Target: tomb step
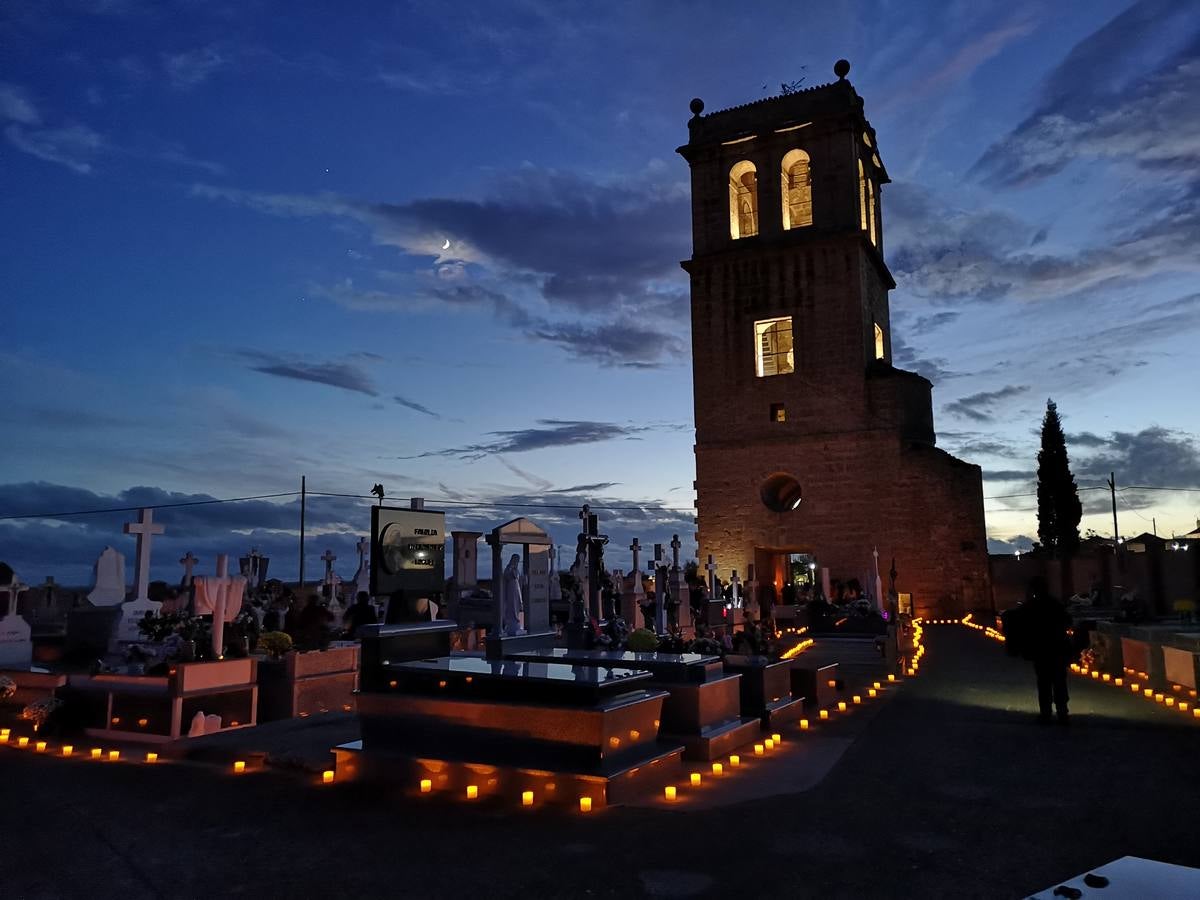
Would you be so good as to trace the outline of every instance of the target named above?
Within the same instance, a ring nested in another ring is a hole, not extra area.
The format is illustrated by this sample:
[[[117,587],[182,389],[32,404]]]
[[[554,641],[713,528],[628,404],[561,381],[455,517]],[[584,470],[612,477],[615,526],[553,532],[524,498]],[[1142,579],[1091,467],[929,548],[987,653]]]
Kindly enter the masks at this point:
[[[710,761],[724,756],[756,739],[762,732],[762,720],[754,717],[741,717],[704,729],[698,734],[661,734],[662,740],[684,743],[684,758],[689,760]]]
[[[797,698],[785,697],[767,703],[765,711],[762,716],[761,721],[763,729],[777,728],[797,720],[801,717],[804,707],[804,698]]]

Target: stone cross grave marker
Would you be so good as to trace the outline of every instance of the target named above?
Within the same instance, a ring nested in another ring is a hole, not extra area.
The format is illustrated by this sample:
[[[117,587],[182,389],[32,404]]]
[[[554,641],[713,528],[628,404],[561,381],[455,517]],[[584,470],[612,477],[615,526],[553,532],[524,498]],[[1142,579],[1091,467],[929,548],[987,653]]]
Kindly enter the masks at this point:
[[[551,602],[561,600],[561,587],[558,575],[558,546],[553,544],[548,548],[550,577],[549,588],[549,599]]]
[[[330,549],[327,549],[320,559],[325,562],[326,570],[325,568],[324,584],[328,585],[332,587],[333,583],[333,563],[337,558]]]
[[[149,602],[148,591],[150,576],[151,549],[153,536],[164,534],[165,526],[153,522],[153,508],[140,509],[137,523],[124,523],[124,533],[136,535],[136,570],[134,602],[142,601]]]
[[[645,593],[640,566],[640,555],[642,548],[638,539],[634,537],[629,548],[632,552],[632,567],[629,587],[622,590],[620,600],[620,608],[621,616],[630,628],[636,627],[636,618],[641,604],[645,598]]]
[[[358,553],[358,566],[354,578],[354,596],[352,600],[356,603],[359,592],[369,592],[369,571],[367,558],[370,542],[367,538],[363,537],[356,543],[356,549]]]
[[[678,534],[673,534],[670,544],[672,551],[672,565],[669,578],[671,595],[676,604],[676,623],[680,628],[687,629],[692,628],[690,594],[683,570],[680,566],[679,559],[679,554],[682,544]]]
[[[153,536],[165,533],[165,526],[153,522],[153,509],[146,508],[139,511],[138,522],[124,524],[124,533],[136,535],[136,571],[134,599],[122,605],[122,615],[117,631],[117,642],[135,642],[143,639],[137,626],[147,613],[157,615],[162,603],[148,599],[148,588],[150,577],[151,548]]]
[[[731,594],[731,600],[732,606],[735,610],[741,606],[740,585],[741,582],[736,569],[733,569],[730,578]]]
[[[720,599],[718,594],[716,578],[717,567],[715,563],[713,554],[709,554],[705,568],[708,573],[708,581],[709,601],[715,601]]]
[[[193,571],[196,564],[200,560],[189,550],[186,555],[178,561],[184,568],[184,576],[181,584],[186,588],[191,588],[194,576]]]
[[[8,593],[5,602],[5,614],[0,620],[0,669],[28,670],[32,664],[32,646],[30,625],[17,612],[20,595],[29,589],[14,574],[11,583],[0,587]]]
[[[213,618],[211,635],[213,655],[219,658],[224,649],[223,640],[224,627],[227,622],[231,622],[241,610],[247,579],[243,576],[229,576],[228,571],[228,556],[220,553],[217,557],[215,577],[199,576],[196,580],[197,589],[196,610],[198,614],[212,614]]]

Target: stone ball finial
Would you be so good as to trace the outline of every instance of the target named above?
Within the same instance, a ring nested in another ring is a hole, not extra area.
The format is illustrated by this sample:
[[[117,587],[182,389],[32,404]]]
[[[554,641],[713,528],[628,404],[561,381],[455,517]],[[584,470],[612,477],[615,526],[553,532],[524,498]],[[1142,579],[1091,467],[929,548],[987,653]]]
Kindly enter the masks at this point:
[[[698,116],[704,111],[704,102],[699,97],[691,99],[689,107],[694,116]]]
[[[833,69],[839,80],[845,80],[850,70],[850,64],[848,60],[844,59],[840,59],[835,62]]]

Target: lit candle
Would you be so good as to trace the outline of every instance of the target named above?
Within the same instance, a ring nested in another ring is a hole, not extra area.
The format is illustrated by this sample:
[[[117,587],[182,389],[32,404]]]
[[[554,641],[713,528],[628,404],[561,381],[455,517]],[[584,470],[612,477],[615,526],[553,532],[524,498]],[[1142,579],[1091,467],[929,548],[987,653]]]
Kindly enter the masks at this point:
[[[861,704],[862,700],[861,695],[854,695],[852,698],[854,704]]]
[[[479,792],[478,785],[468,785],[466,789],[466,798],[470,800],[477,799]]]
[[[1196,707],[1192,709],[1193,717],[1200,718],[1200,707]]]
[[[690,781],[691,785],[695,787],[700,785],[702,780],[701,773],[697,772],[692,772],[690,775]]]
[[[322,782],[325,784],[329,784],[333,783],[335,778],[335,774],[334,770],[325,770],[322,774]]]
[[[735,768],[740,766],[740,755],[734,754],[729,756],[729,763],[731,768]],[[760,754],[762,751],[761,744],[756,745],[756,752]]]
[[[713,775],[718,776],[723,775],[723,767],[722,763],[718,762],[714,762],[712,765],[712,771]]]
[[[1114,684],[1119,687],[1121,687],[1124,685],[1124,681],[1122,677],[1118,677],[1114,680]]]
[[[782,736],[776,732],[771,735],[771,740],[777,745],[782,744]]]
[[[148,724],[148,718],[140,718],[137,723],[139,727],[146,727]]]
[[[1154,698],[1156,702],[1161,703],[1164,701],[1164,695],[1161,693],[1155,693]]]
[[[534,793],[530,790],[522,791],[521,800],[522,806],[527,807],[532,807],[534,802]]]
[[[422,779],[420,782],[420,793],[430,793],[432,789],[432,781],[429,779]]]
[[[29,743],[29,738],[25,736],[18,737],[18,746],[22,748],[27,747]]]
[[[870,698],[874,698],[878,695],[876,689],[872,688],[868,690],[868,695]]]
[[[764,746],[767,751],[773,750],[775,745],[773,739],[769,738],[764,740]]]
[[[590,812],[592,809],[592,798],[589,796],[583,796],[579,798],[579,807],[581,812],[586,813]]]
[[[393,680],[389,681],[389,688],[393,688],[393,689],[397,687],[397,681]]]
[[[1101,677],[1104,682],[1108,682],[1111,681],[1111,677],[1108,673],[1104,673]]]
[[[35,751],[40,753],[45,751],[47,747],[47,742],[43,740],[36,742],[35,747]]]
[[[896,678],[895,674],[888,674],[887,678],[888,678],[889,683],[895,682]]]
[[[70,757],[73,753],[73,745],[64,745],[61,750],[63,757]]]
[[[90,756],[94,759],[98,759],[102,757],[102,752],[103,752],[101,748],[92,748],[90,752]]]
[[[1143,693],[1145,697],[1149,698],[1153,697],[1154,692],[1153,692],[1152,688],[1146,688]]]
[[[847,710],[847,703],[844,701],[838,701],[838,710],[843,712]]]
[[[763,743],[755,743],[753,749],[755,755],[760,756],[764,754],[765,750]]]
[[[156,763],[159,757],[157,752],[149,751],[146,755],[146,762],[150,764]]]
[[[800,720],[799,725],[801,730],[808,730],[810,726],[809,724],[809,720],[805,718]]]
[[[1097,671],[1093,670],[1090,674],[1093,679],[1099,679],[1101,674]]]
[[[234,762],[233,766],[233,770],[235,774],[239,774],[244,773],[246,765],[244,761],[240,760]]]
[[[1166,697],[1165,702],[1166,706],[1171,707],[1175,705],[1175,697]]]
[[[111,761],[118,761],[120,757],[120,750],[110,750],[108,753],[108,759]]]
[[[676,786],[672,785],[664,786],[664,795],[666,800],[673,801],[677,798],[677,791]]]
[[[1140,689],[1140,685],[1136,683],[1130,683],[1130,688],[1133,693],[1138,693]]]
[[[827,720],[829,717],[829,710],[823,709],[819,711],[819,718],[822,720]]]
[[[881,682],[877,681],[873,682],[873,688],[877,690],[882,688],[881,687]]]
[[[1185,712],[1189,709],[1189,703],[1185,701],[1178,702],[1178,710]]]

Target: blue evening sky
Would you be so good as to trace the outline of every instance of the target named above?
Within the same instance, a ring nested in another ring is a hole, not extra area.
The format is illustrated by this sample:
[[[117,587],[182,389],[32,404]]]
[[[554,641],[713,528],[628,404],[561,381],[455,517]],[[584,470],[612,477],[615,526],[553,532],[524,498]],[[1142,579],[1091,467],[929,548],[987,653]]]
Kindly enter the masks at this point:
[[[1121,492],[1122,532],[1187,532],[1200,512],[1194,351],[1200,331],[1200,7],[1170,0],[765,3],[645,2],[313,3],[87,0],[11,3],[0,10],[0,257],[6,348],[0,359],[7,425],[0,447],[0,515],[294,491],[304,473],[315,490],[361,494],[380,481],[391,496],[454,501],[451,526],[483,528],[526,512],[570,543],[577,503],[621,508],[601,514],[617,548],[681,536],[692,551],[692,412],[686,283],[677,262],[690,255],[687,167],[678,156],[693,95],[713,110],[778,93],[782,82],[825,83],[835,59],[846,56],[894,182],[883,190],[886,256],[900,287],[891,295],[896,363],[933,379],[940,446],[983,466],[992,549],[1023,547],[1036,532],[1032,492],[1037,430],[1047,396],[1060,404],[1080,485],[1096,486],[1114,469],[1119,485],[1193,489]],[[154,573],[175,579],[177,555],[268,549],[288,575],[294,564],[294,500],[162,512],[168,531]],[[118,517],[0,522],[0,554],[25,578],[81,582],[106,542],[133,554]],[[330,545],[346,560],[368,517],[353,500],[312,501],[313,557]],[[1085,527],[1111,534],[1106,492],[1085,490]]]

